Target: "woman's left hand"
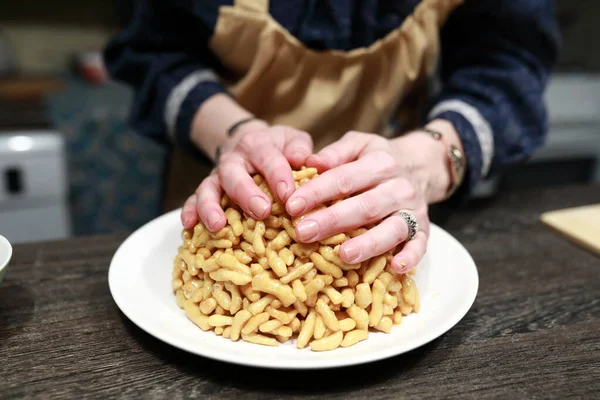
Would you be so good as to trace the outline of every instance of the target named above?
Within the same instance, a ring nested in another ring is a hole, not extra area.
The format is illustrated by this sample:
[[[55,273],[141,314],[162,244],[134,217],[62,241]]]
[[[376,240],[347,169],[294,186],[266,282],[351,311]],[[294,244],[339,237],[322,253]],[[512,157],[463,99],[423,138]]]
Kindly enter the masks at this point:
[[[341,139],[306,160],[307,167],[316,167],[322,174],[298,188],[286,202],[288,214],[294,216],[306,213],[324,202],[349,196],[355,195],[325,209],[317,211],[304,218],[295,228],[300,242],[311,242],[319,240],[366,225],[379,222],[376,226],[361,235],[344,242],[340,250],[340,256],[347,263],[357,263],[386,252],[405,242],[401,250],[392,260],[392,268],[399,273],[404,273],[415,267],[425,253],[430,229],[428,214],[428,204],[443,199],[449,186],[451,177],[447,164],[444,144],[421,132],[414,132],[396,139],[389,140],[376,135],[356,132],[349,132]],[[420,227],[414,238],[407,241],[410,232],[407,221],[398,214],[402,210],[414,215]]]

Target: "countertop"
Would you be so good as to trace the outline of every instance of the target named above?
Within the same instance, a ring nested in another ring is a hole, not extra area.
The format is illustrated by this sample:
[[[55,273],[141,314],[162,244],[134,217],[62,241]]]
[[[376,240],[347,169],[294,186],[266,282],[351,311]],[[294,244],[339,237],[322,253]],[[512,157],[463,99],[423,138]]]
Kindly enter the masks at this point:
[[[452,215],[444,226],[468,249],[477,264],[480,276],[479,294],[471,310],[459,324],[437,340],[407,354],[371,364],[347,368],[312,372],[272,371],[235,366],[191,355],[158,341],[131,323],[119,310],[110,296],[107,280],[108,267],[112,256],[126,235],[75,238],[71,240],[15,246],[12,263],[0,288],[0,397],[7,398],[109,398],[280,398],[286,396],[324,398],[563,398],[568,395],[583,398],[596,397],[600,391],[600,258],[577,247],[546,228],[539,221],[539,214],[549,210],[599,202],[600,186],[596,185],[507,193],[486,204],[476,204]]]

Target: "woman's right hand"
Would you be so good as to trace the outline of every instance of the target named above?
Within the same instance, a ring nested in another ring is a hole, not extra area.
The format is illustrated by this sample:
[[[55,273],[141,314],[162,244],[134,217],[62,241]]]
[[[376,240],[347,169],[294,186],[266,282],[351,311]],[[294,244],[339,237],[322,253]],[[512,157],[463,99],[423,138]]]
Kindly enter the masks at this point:
[[[295,189],[292,168],[300,168],[308,156],[312,155],[313,147],[312,138],[306,133],[287,126],[274,126],[256,130],[240,129],[225,146],[218,165],[198,187],[193,195],[186,200],[180,217],[185,228],[190,229],[196,225],[199,218],[210,231],[215,232],[223,228],[227,222],[220,204],[223,191],[249,215],[258,220],[266,218],[271,212],[271,201],[255,183],[251,176],[258,172],[264,177],[272,192],[284,204]]]

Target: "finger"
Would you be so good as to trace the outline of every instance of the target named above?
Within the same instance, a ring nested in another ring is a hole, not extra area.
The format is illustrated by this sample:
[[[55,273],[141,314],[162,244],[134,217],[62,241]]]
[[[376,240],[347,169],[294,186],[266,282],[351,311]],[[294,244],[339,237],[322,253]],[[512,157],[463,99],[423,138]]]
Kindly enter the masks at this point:
[[[271,201],[263,191],[259,189],[249,174],[247,166],[239,153],[232,152],[225,154],[218,169],[219,180],[223,188],[232,200],[240,206],[243,210],[254,218],[261,220],[267,217],[271,210]]]
[[[270,141],[260,140],[256,140],[256,136],[246,135],[240,142],[240,147],[253,167],[257,169],[262,174],[270,188],[275,195],[284,203],[295,188],[294,181],[290,164],[282,152],[283,148],[283,136],[281,142],[281,147],[277,147]]]
[[[388,181],[369,191],[345,200],[327,208],[308,215],[295,227],[298,238],[301,242],[313,242],[377,221],[384,217],[401,208],[411,208],[409,204],[398,205],[399,196],[395,192],[394,181]]]
[[[313,142],[311,137],[308,133],[290,128],[285,129],[285,143],[283,153],[293,168],[298,169],[304,165],[307,158],[313,153]]]
[[[198,214],[196,208],[197,195],[193,194],[186,200],[183,206],[182,211],[180,216],[182,224],[186,229],[191,229],[197,224],[198,220]]]
[[[371,135],[352,131],[347,133],[339,140],[325,147],[318,153],[307,158],[306,163],[307,167],[315,167],[320,172],[330,169],[355,160],[368,145]]]
[[[222,191],[217,174],[212,174],[201,183],[196,191],[194,204],[196,208],[195,211],[202,221],[205,226],[211,231],[214,232],[218,231],[224,227],[226,223],[225,215],[220,205],[220,200],[222,195]],[[188,199],[188,201],[193,202]]]
[[[424,231],[418,231],[415,238],[407,242],[402,249],[392,260],[392,269],[397,273],[405,273],[416,267],[426,252],[428,238]]]
[[[405,220],[401,217],[397,215],[393,215],[388,218],[384,219],[381,223],[363,234],[343,243],[340,249],[340,256],[345,262],[352,263],[358,263],[384,253],[394,248],[407,239],[409,233],[409,229]]]
[[[376,151],[366,154],[358,160],[326,171],[322,174],[301,186],[291,195],[286,204],[286,209],[291,216],[300,215],[327,201],[346,197],[351,194],[374,186],[393,177],[397,172],[396,160],[389,153]]]

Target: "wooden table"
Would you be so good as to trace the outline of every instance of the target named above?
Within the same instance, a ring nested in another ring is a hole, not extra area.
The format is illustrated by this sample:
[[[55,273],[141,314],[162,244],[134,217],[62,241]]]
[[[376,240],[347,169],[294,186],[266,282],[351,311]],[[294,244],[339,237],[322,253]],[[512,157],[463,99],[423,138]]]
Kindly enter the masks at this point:
[[[548,210],[600,201],[600,186],[587,186],[503,195],[489,204],[479,205],[453,215],[446,226],[470,251],[480,270],[480,291],[473,308],[457,326],[435,341],[410,353],[380,362],[350,368],[312,372],[271,371],[234,366],[187,354],[160,342],[139,329],[120,313],[110,295],[107,282],[108,264],[125,235],[83,238],[59,242],[16,246],[13,261],[0,290],[0,398],[64,397],[179,398],[191,396],[199,398],[279,398],[283,396],[326,398],[485,398],[562,398],[568,395],[584,398],[600,397],[600,259],[557,236],[539,223],[538,214]]]

